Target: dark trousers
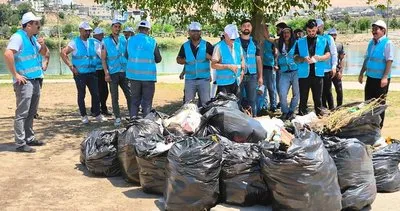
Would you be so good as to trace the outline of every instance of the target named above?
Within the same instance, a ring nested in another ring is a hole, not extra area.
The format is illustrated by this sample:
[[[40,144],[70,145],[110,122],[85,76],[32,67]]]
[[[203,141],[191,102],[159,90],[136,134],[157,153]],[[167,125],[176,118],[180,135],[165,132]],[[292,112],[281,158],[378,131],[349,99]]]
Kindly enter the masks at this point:
[[[240,96],[240,103],[242,106],[247,105],[251,106],[253,116],[255,117],[257,112],[256,111],[256,106],[257,88],[258,84],[257,79],[257,74],[254,74],[250,75],[244,75],[244,76],[243,80],[240,86],[241,95]]]
[[[99,94],[100,108],[101,112],[106,112],[108,111],[106,103],[109,95],[109,90],[107,82],[105,80],[105,75],[103,70],[97,70],[96,73],[98,80],[98,90]],[[94,113],[92,108],[91,110],[93,114]]]
[[[130,117],[134,117],[138,116],[139,108],[141,104],[143,117],[144,117],[148,114],[149,114],[152,108],[153,99],[155,91],[155,81],[146,81],[130,80],[130,87],[132,96],[130,110]]]
[[[326,72],[324,73],[323,84],[322,103],[323,107],[327,108],[331,109],[330,110],[334,108],[334,104],[332,92],[332,80],[331,78],[332,72]]]
[[[335,76],[332,80],[332,81],[334,85],[337,97],[337,106],[341,106],[343,103],[343,94],[342,81],[340,78],[339,80],[337,76]]]
[[[307,104],[309,93],[310,88],[311,88],[313,100],[314,102],[314,108],[317,115],[321,115],[322,100],[323,78],[324,77],[319,77],[312,75],[311,75],[307,78],[300,78],[299,81],[300,99],[299,108],[299,112],[302,116],[303,115],[307,114]]]
[[[228,94],[233,94],[237,96],[238,98],[239,94],[239,91],[237,83],[235,81],[235,83],[228,85],[224,85],[222,86],[218,85],[217,92],[217,93],[222,92]]]
[[[380,85],[381,83],[381,79],[377,79],[369,77],[367,77],[365,88],[365,100],[368,100],[373,98],[377,98],[381,97],[383,100],[381,104],[386,104],[386,96],[388,92],[390,81],[390,79],[388,79],[388,85],[382,88]],[[380,125],[381,129],[383,126],[385,114],[385,112],[382,112],[380,116],[382,121],[381,121]]]
[[[110,75],[111,79],[110,85],[110,89],[112,101],[112,105],[113,111],[115,118],[119,118],[121,117],[120,113],[119,102],[119,94],[118,87],[121,87],[127,101],[128,110],[130,111],[131,103],[131,90],[129,86],[129,81],[126,79],[125,72],[118,72]]]
[[[92,109],[92,114],[94,114],[94,116],[98,116],[100,113],[99,93],[98,90],[98,79],[96,73],[87,73],[83,74],[79,74],[74,76],[74,78],[76,85],[78,93],[78,104],[81,116],[86,116],[87,114],[85,104],[86,86],[87,86],[91,95],[92,99],[91,104]]]

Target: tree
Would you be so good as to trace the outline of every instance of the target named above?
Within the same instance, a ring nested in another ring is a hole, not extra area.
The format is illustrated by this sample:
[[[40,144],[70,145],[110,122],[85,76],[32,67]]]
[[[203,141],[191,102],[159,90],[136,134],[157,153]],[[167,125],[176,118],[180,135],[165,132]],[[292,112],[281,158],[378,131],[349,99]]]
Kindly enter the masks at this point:
[[[9,21],[8,20],[12,14],[12,10],[10,5],[4,4],[0,4],[0,25],[4,25],[9,24]]]
[[[396,18],[395,16],[390,22],[390,27],[394,29],[399,28],[399,23]]]
[[[60,19],[64,19],[65,17],[65,13],[63,12],[59,12],[59,14],[58,15]]]
[[[22,17],[22,15],[33,10],[32,7],[33,6],[29,3],[27,2],[23,2],[25,3],[22,3],[17,6],[17,10],[20,17],[21,19]]]
[[[219,29],[223,30],[223,26],[217,23],[226,22],[230,23],[234,22],[239,23],[244,17],[251,18],[254,28],[254,35],[256,39],[262,37],[263,31],[261,25],[263,22],[273,23],[280,17],[286,14],[292,7],[301,8],[305,8],[310,5],[314,7],[317,10],[324,10],[329,6],[330,0],[229,0],[168,0],[158,1],[152,0],[94,0],[98,3],[107,3],[111,1],[113,8],[125,10],[129,7],[141,8],[142,10],[147,9],[151,12],[152,17],[163,17],[176,16],[180,18],[180,24],[185,25],[194,20],[204,24],[217,24]],[[221,22],[221,18],[226,20]]]
[[[94,26],[95,29],[98,25],[99,27],[99,24],[103,21],[100,20],[98,16],[94,16],[93,18],[92,16],[92,22]]]

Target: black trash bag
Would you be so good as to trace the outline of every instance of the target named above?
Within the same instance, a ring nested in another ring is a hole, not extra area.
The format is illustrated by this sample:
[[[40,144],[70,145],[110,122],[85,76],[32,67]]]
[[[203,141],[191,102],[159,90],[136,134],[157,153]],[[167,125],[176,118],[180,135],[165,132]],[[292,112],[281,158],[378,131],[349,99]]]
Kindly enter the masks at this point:
[[[247,206],[251,206],[257,204],[267,204],[271,201],[267,186],[262,177],[260,163],[259,161],[261,152],[259,145],[252,143],[235,143],[228,140],[224,140],[220,142],[224,147],[220,178],[220,185],[221,199],[228,204]]]
[[[157,123],[160,127],[161,132],[163,133],[164,131],[164,120],[170,117],[166,114],[155,110],[156,109],[152,109],[148,115],[146,115],[145,119],[149,119]]]
[[[262,147],[261,164],[263,176],[273,196],[273,210],[305,210],[309,211],[332,210],[341,210],[341,195],[337,177],[337,170],[334,162],[323,145],[323,143],[318,135],[307,130],[297,132],[297,136],[292,141],[292,145],[285,151],[280,150],[274,143],[263,142],[261,146]]]
[[[164,191],[166,182],[166,175],[165,170],[167,159],[167,155],[168,151],[172,145],[172,142],[168,142],[161,134],[155,134],[145,137],[140,137],[136,139],[135,145],[137,156],[137,161],[139,165],[140,169],[139,175],[140,181],[144,193],[157,194],[162,195]]]
[[[90,139],[90,135],[89,137],[85,139],[85,140],[81,142],[80,147],[80,163],[83,165],[85,165],[86,155],[85,156],[86,144],[87,140]]]
[[[89,172],[95,175],[100,176],[104,176],[109,177],[118,176],[121,172],[120,163],[117,156],[117,144],[118,138],[117,133],[119,132],[115,130],[113,131],[94,131],[89,134],[86,140],[85,151],[85,165]]]
[[[207,127],[207,125],[212,125],[218,131],[220,131],[220,135],[226,137],[230,140],[239,143],[257,143],[263,140],[267,137],[267,131],[261,126],[260,122],[250,117],[243,113],[239,110],[231,108],[219,107],[214,107],[207,112],[203,115],[204,119],[200,127],[199,131],[204,131],[203,127]],[[199,137],[201,133],[196,133]]]
[[[177,141],[170,149],[167,157],[168,161],[166,170],[167,172],[167,184],[164,194],[165,210],[200,210],[209,209],[217,204],[219,193],[219,176],[221,167],[222,153],[222,145],[218,143],[218,139],[215,135],[205,138],[187,137],[183,137],[183,140]]]
[[[120,134],[118,140],[118,157],[120,161],[122,169],[122,175],[124,179],[128,182],[138,184],[140,183],[139,174],[139,167],[137,163],[135,147],[136,139],[142,137],[146,137],[151,135],[160,133],[160,129],[159,125],[155,122],[151,120],[147,119],[134,119],[127,126],[125,131]]]
[[[398,166],[400,162],[400,141],[394,141],[393,143],[388,145],[377,151],[372,154],[373,158],[372,157],[373,163],[374,171],[376,182],[378,192],[395,192],[400,190],[400,172]]]
[[[375,199],[377,193],[374,175],[374,171],[372,161],[372,156],[366,145],[356,139],[341,139],[334,137],[330,137],[328,138],[324,138],[325,147],[334,161],[337,168],[339,185],[342,193],[342,205],[343,209],[357,210],[361,210],[362,208],[372,204]]]
[[[220,135],[221,133],[218,128],[215,127],[206,123],[203,124],[205,125],[200,126],[199,130],[194,134],[194,136],[199,137],[206,137],[210,135]]]
[[[341,128],[337,133],[327,134],[325,135],[332,135],[341,138],[349,139],[350,138],[355,138],[367,145],[373,145],[381,136],[380,122],[381,122],[380,114],[386,110],[387,105],[380,105],[376,108],[371,110],[352,120],[350,124],[346,126]],[[343,105],[340,107],[353,107],[358,105],[363,102],[361,102],[350,103],[350,104]],[[363,103],[368,103],[372,100],[368,100]]]
[[[218,93],[216,97],[207,102],[205,106],[200,109],[200,113],[203,114],[210,110],[211,108],[216,107],[224,107],[231,108],[239,110],[239,106],[238,103],[239,99],[233,94],[228,94],[221,92],[219,93]]]

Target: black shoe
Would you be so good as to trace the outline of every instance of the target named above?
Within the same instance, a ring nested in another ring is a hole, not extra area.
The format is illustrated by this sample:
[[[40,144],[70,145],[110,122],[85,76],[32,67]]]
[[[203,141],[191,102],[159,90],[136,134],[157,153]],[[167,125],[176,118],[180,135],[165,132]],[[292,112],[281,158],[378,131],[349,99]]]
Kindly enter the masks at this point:
[[[291,120],[295,118],[295,116],[293,112],[288,112],[287,117],[286,115],[287,120]]]
[[[282,113],[280,117],[278,118],[281,119],[283,121],[287,120],[288,118],[288,114]]]
[[[100,113],[105,116],[112,116],[112,113],[111,113],[107,110],[103,111]]]
[[[27,145],[32,146],[42,146],[46,144],[45,142],[38,140],[33,140],[35,141],[27,142]]]
[[[24,146],[17,147],[16,150],[18,152],[22,152],[33,153],[37,151],[33,148],[27,145],[22,145]]]
[[[280,101],[277,105],[277,109],[280,109],[281,107]]]

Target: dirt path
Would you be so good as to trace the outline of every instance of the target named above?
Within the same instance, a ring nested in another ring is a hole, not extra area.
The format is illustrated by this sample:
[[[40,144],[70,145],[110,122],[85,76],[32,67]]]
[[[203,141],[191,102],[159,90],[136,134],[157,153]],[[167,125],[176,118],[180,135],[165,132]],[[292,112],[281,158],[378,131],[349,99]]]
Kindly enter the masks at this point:
[[[42,119],[35,121],[35,130],[38,138],[47,142],[47,146],[39,147],[35,154],[26,154],[16,153],[13,139],[12,124],[15,105],[15,98],[11,85],[0,85],[0,140],[0,198],[1,210],[131,210],[140,211],[157,210],[161,207],[160,196],[144,194],[139,187],[133,187],[123,181],[120,177],[108,178],[91,177],[79,163],[79,145],[89,131],[95,128],[112,129],[112,123],[92,123],[88,126],[82,126],[77,112],[75,86],[71,84],[45,84],[40,105],[40,113]],[[174,84],[158,84],[154,103],[157,108],[167,112],[180,104],[182,97],[182,86]],[[379,194],[373,206],[374,210],[396,210],[400,205],[400,201],[395,199],[400,197],[400,193],[392,194]],[[239,210],[223,206],[219,206],[213,210]],[[267,210],[264,206],[245,210]],[[122,100],[122,111],[126,111],[126,103]],[[124,99],[122,94],[119,99]]]

